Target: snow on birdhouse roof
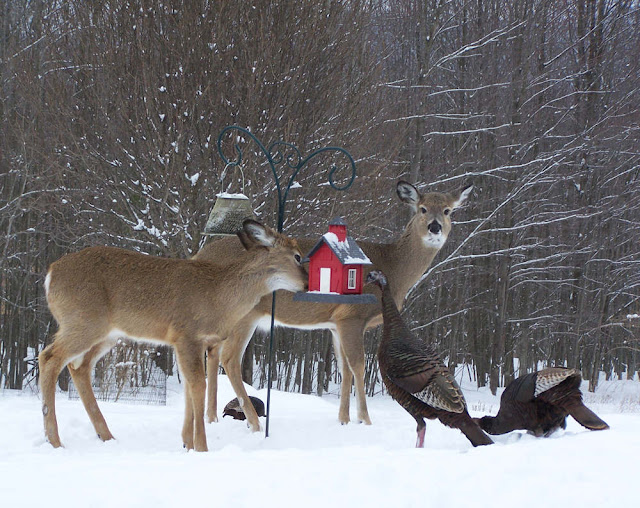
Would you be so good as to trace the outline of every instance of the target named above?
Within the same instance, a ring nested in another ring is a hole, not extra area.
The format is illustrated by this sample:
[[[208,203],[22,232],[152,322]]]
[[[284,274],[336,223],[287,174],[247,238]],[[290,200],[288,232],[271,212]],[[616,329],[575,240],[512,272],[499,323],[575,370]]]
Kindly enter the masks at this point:
[[[372,264],[370,260],[357,244],[355,240],[351,236],[347,236],[345,241],[340,241],[335,233],[329,232],[324,234],[307,255],[303,261],[308,262],[311,257],[319,248],[325,242],[343,265],[354,264]]]

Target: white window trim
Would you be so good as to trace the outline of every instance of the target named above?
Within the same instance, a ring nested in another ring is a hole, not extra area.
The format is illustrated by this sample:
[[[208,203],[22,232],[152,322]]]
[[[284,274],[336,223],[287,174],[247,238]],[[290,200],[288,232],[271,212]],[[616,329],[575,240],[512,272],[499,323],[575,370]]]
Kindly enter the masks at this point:
[[[357,273],[357,269],[348,269],[348,289],[356,289]]]

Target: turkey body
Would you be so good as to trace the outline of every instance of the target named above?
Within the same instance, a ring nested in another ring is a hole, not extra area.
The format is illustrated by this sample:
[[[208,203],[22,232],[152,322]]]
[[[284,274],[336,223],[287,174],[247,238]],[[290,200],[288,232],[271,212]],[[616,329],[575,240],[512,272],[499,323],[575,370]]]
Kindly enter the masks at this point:
[[[378,360],[382,379],[389,393],[417,422],[417,447],[424,447],[425,419],[437,419],[446,426],[461,430],[474,446],[493,444],[493,442],[469,415],[462,391],[453,377],[440,359],[435,349],[410,331],[401,317],[382,271],[372,271],[369,275],[367,281],[378,285],[382,291],[383,328],[382,337],[378,350]]]
[[[580,372],[574,369],[556,368],[549,368],[540,371],[527,374],[519,377],[509,384],[502,394],[499,412],[495,417],[486,416],[476,420],[487,433],[495,435],[502,434],[516,430],[526,430],[537,436],[548,436],[559,428],[566,429],[566,417],[570,415],[583,426],[591,430],[602,430],[610,428],[607,424],[583,404],[580,386],[582,378]]]
[[[234,398],[225,406],[223,412],[223,416],[230,416],[234,419],[239,420],[245,420],[246,416],[239,402],[238,398]],[[258,416],[266,416],[265,406],[262,400],[258,398],[253,396],[249,396],[250,401],[255,409]]]

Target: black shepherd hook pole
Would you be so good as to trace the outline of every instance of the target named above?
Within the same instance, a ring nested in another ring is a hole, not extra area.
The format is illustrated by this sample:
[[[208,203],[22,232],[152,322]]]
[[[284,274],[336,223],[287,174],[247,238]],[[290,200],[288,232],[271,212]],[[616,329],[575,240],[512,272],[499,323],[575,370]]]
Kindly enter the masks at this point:
[[[224,135],[230,131],[238,131],[254,141],[266,158],[271,170],[276,184],[278,204],[277,232],[282,232],[284,223],[285,207],[289,191],[293,184],[298,173],[311,159],[324,152],[336,152],[346,156],[351,167],[351,176],[344,185],[338,185],[334,180],[334,175],[339,168],[334,164],[328,174],[328,182],[332,188],[342,191],[350,188],[356,176],[356,167],[353,158],[345,149],[338,147],[328,147],[319,149],[304,158],[296,147],[288,143],[278,141],[273,143],[267,148],[248,130],[238,126],[227,126],[220,133],[218,140],[218,151],[225,164],[232,166],[239,166],[242,161],[242,152],[238,143],[240,136],[238,136],[234,144],[236,159],[231,161],[223,154],[222,143]],[[267,409],[265,437],[269,437],[270,405],[270,398],[272,374],[273,348],[273,342],[275,323],[276,291],[272,295],[271,325],[270,329],[268,375],[267,380]],[[287,168],[293,171],[284,190],[281,184],[275,166],[286,164]]]

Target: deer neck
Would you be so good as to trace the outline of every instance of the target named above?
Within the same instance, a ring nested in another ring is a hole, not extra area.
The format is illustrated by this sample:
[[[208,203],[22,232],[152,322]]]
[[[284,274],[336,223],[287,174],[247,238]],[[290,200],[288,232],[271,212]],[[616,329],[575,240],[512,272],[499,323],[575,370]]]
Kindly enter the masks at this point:
[[[256,303],[263,296],[273,291],[270,281],[269,276],[275,269],[269,265],[269,260],[264,254],[261,248],[254,253],[254,257],[249,260],[245,259],[237,263],[238,267],[237,271],[238,277],[233,282],[236,288],[241,286],[244,294],[251,294],[255,296]]]
[[[210,290],[214,292],[217,299],[223,299],[227,307],[233,308],[235,312],[246,313],[256,305],[264,295],[269,294],[272,290],[268,280],[265,276],[265,262],[260,256],[255,256],[251,259],[245,258],[229,265],[222,267],[205,262],[205,267],[211,278],[219,282],[215,285],[211,286]]]
[[[385,253],[374,264],[386,274],[389,280],[393,297],[399,308],[402,308],[406,294],[420,278],[432,263],[439,250],[432,247],[427,247],[419,236],[415,234],[408,228],[396,242],[384,246]]]

